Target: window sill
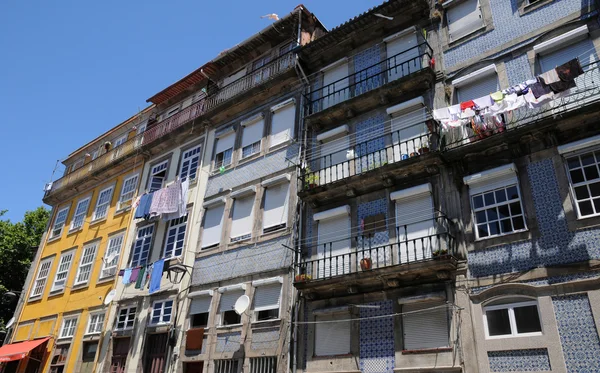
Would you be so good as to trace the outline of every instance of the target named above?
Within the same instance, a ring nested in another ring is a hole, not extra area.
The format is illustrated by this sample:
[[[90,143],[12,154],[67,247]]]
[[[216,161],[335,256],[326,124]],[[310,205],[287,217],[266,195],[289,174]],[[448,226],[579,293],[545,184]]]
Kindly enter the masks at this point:
[[[261,153],[263,152],[259,152],[248,156],[244,158],[241,158],[238,163],[238,167],[244,165],[262,157],[264,154]]]
[[[313,359],[317,360],[318,359],[327,359],[334,358],[349,357],[353,357],[353,354],[351,353],[348,353],[344,354],[326,355],[313,355]]]
[[[82,226],[74,229],[69,229],[68,234],[67,232],[67,236],[77,233],[83,230],[83,224]]]
[[[279,235],[282,233],[287,233],[288,229],[287,225],[285,226],[265,233],[263,229],[263,233],[261,234],[261,238],[269,237],[270,238],[275,235]]]
[[[48,295],[48,298],[55,297],[64,294],[65,290],[66,289],[60,289],[62,290],[58,290],[50,291]]]
[[[293,139],[289,139],[279,144],[269,147],[268,152],[269,153],[280,150],[292,144],[294,141]]]
[[[64,343],[65,342],[69,341],[73,339],[73,336],[68,336],[70,337],[61,337],[57,338],[56,344]]]
[[[237,239],[238,240],[234,240],[234,238],[230,238],[230,245],[237,245],[241,243],[247,243],[252,240],[252,239],[251,235],[250,237]]]
[[[216,329],[219,330],[230,330],[238,328],[240,328],[244,325],[241,323],[237,324],[225,325],[222,325],[216,326]]]
[[[56,241],[60,239],[62,235],[62,231],[61,234],[56,236],[50,237],[47,239],[48,244],[49,243]]]
[[[84,283],[79,284],[75,284],[71,287],[71,291],[75,291],[87,288],[89,287],[89,281]]]
[[[101,223],[106,222],[107,218],[107,216],[105,216],[105,217],[94,220],[89,223],[89,227],[91,227],[97,225]]]
[[[200,248],[200,250],[197,254],[210,252],[218,250],[220,248],[220,244],[217,244],[203,248]]]
[[[42,300],[42,295],[38,295],[40,296],[31,297],[30,296],[28,300],[26,301],[29,303],[31,303]]]
[[[266,320],[256,321],[252,321],[251,324],[252,327],[259,326],[267,325],[272,324],[278,324],[281,322],[281,318],[276,318],[278,319]]]
[[[478,238],[474,240],[474,249],[479,250],[503,244],[509,243],[513,243],[525,240],[531,239],[531,232],[528,228],[524,230],[516,231],[511,233],[498,236],[488,237],[482,238]]]
[[[98,285],[103,284],[105,283],[114,281],[114,277],[118,274],[118,271],[116,275],[115,273],[115,276],[108,276],[101,278],[98,279],[96,283]]]
[[[440,348],[430,348],[426,349],[408,350],[402,350],[402,354],[404,355],[415,354],[438,353],[443,352],[451,352],[453,349],[450,347],[442,347]]]
[[[540,1],[533,4],[526,5],[520,8],[519,9],[519,15],[521,16],[526,15],[526,14],[544,6],[554,1],[555,0],[547,0],[545,1]]]
[[[210,176],[212,177],[220,175],[221,173],[219,169],[220,168],[217,168],[212,170]],[[232,164],[225,166],[224,171],[225,172],[229,171],[229,170],[233,169],[233,168]]]
[[[130,211],[131,210],[131,206],[127,206],[127,207],[122,208],[116,211],[113,216],[116,217],[120,215]]]
[[[524,338],[535,337],[539,337],[543,336],[543,332],[534,332],[532,333],[526,333],[514,335],[510,335],[490,336],[486,336],[485,339],[488,340],[498,340],[514,338]]]

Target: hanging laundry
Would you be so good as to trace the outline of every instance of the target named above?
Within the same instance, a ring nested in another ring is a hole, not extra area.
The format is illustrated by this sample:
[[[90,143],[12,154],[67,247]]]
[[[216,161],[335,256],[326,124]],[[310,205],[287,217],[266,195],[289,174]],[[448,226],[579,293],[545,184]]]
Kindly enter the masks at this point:
[[[177,211],[162,215],[162,220],[166,221],[179,218],[185,216],[187,213],[187,204],[189,188],[189,179],[187,179],[180,183],[181,192],[178,197],[179,201],[178,200]]]
[[[437,109],[433,110],[433,118],[437,120],[447,119],[450,117],[450,113],[449,112],[448,107],[443,107],[445,108]]]
[[[149,210],[148,219],[151,218],[161,215],[156,211],[158,211],[158,207],[162,198],[162,194],[164,193],[164,189],[160,189],[152,193],[153,195]]]
[[[153,272],[154,264],[149,264],[151,265],[147,266],[145,275],[144,276],[142,283],[142,288],[145,288],[148,284],[149,286],[149,281]]]
[[[533,90],[530,89],[529,91],[524,97],[527,103],[529,108],[536,108],[540,107],[549,101],[553,99],[554,94],[553,94],[551,90],[550,93],[541,96],[537,98],[535,96],[533,93]]]
[[[461,111],[465,111],[467,109],[472,109],[475,105],[474,101],[472,100],[468,100],[470,101],[462,102],[460,103],[460,107]]]
[[[137,267],[133,269],[132,270],[130,281],[133,282],[137,282],[137,279],[140,271],[140,267]]]
[[[577,58],[575,58],[555,68],[558,76],[560,80],[565,82],[572,81],[580,75],[584,73],[584,72]]]
[[[140,269],[135,285],[135,289],[140,289],[142,288],[143,280],[145,276],[146,268],[146,266],[142,266]]]
[[[160,259],[153,264],[152,274],[151,275],[150,282],[149,293],[152,294],[159,290],[163,272],[164,260],[165,259]]]
[[[151,204],[152,204],[153,197],[153,193],[149,193],[151,194],[146,193],[141,196],[140,199],[139,203],[134,216],[135,219],[139,219],[144,218],[149,215],[150,209]]]
[[[477,108],[482,109],[488,108],[488,107],[492,106],[494,102],[493,101],[490,95],[486,95],[486,96],[476,99],[473,100],[473,101],[477,107]]]
[[[529,87],[533,94],[536,99],[538,99],[543,96],[552,93],[552,91],[549,86],[544,83],[543,80],[538,80],[537,82],[531,85],[529,85]]]
[[[448,107],[448,109],[449,113],[452,120],[458,120],[462,110],[461,111],[460,104],[458,104]]]
[[[539,76],[545,83],[549,85],[560,81],[560,79],[555,68],[544,73]]]
[[[506,104],[506,106],[503,112],[515,110],[521,107],[523,107],[527,105],[527,103],[524,96],[516,94],[512,94],[505,96],[504,100]]]
[[[130,268],[126,269],[125,269],[122,281],[122,283],[126,285],[131,283],[131,279],[132,269]]]
[[[120,269],[122,270],[119,270],[118,275],[119,276],[123,276],[124,274],[124,269]]]
[[[493,93],[489,96],[496,102],[499,102],[503,100],[504,96],[504,94],[500,91],[498,91]]]

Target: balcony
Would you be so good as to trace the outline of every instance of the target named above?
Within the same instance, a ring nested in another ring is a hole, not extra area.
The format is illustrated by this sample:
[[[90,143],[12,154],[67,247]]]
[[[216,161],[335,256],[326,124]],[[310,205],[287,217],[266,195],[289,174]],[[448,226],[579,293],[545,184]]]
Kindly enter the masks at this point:
[[[310,121],[326,120],[330,122],[334,122],[346,119],[348,111],[357,112],[364,112],[381,105],[381,101],[398,98],[409,92],[414,96],[416,91],[423,91],[429,88],[435,77],[434,67],[432,61],[432,49],[426,41],[422,40],[418,45],[403,51],[380,62],[321,87],[319,81],[312,82],[311,86],[316,87],[312,91],[305,95],[305,114]],[[421,39],[420,33],[417,33]]]
[[[360,286],[368,286],[370,278],[375,284],[383,278],[396,279],[405,276],[426,278],[429,273],[434,279],[439,271],[456,269],[457,247],[452,223],[444,216],[440,214],[433,218],[394,227],[396,239],[388,238],[388,232],[379,232],[374,235],[354,237],[321,244],[304,250],[311,252],[312,256],[301,261],[297,266],[295,286],[300,289],[309,289],[323,286],[329,288],[339,284],[346,286],[360,280]],[[374,244],[386,240],[385,244]]]
[[[452,152],[453,149],[470,149],[474,147],[490,147],[490,141],[481,141],[495,139],[499,141],[518,141],[524,133],[534,128],[538,131],[542,131],[556,125],[559,122],[564,121],[575,114],[597,111],[593,107],[600,99],[600,68],[597,63],[582,66],[584,74],[575,79],[576,86],[568,92],[563,92],[560,97],[554,99],[536,108],[524,106],[500,115],[498,121],[485,123],[485,128],[475,131],[470,125],[442,130],[440,145],[442,151],[449,151],[447,156],[451,157],[453,153],[460,157],[461,152],[457,151]]]
[[[142,150],[148,150],[155,148],[157,140],[175,132],[179,128],[192,121],[214,111],[228,103],[233,102],[243,94],[253,90],[262,88],[275,78],[293,69],[295,65],[295,53],[287,53],[266,65],[215,91],[172,116],[150,127],[143,133],[131,138],[121,145],[112,149],[106,153],[76,170],[53,182],[50,189],[45,192],[44,202],[51,204],[62,198],[58,195],[68,188],[72,188],[85,181],[107,167],[119,163],[137,154]],[[106,178],[105,174],[102,179]]]
[[[375,187],[376,182],[366,183],[361,179],[362,175],[376,174],[380,176],[386,174],[390,175],[394,174],[399,165],[415,165],[419,162],[419,168],[423,169],[427,164],[423,159],[430,158],[438,149],[438,124],[432,120],[428,120],[419,124],[406,126],[401,123],[390,133],[377,137],[371,137],[373,134],[356,134],[357,140],[361,141],[352,147],[339,150],[331,154],[309,158],[307,163],[313,167],[306,167],[299,172],[298,177],[301,182],[300,195],[317,194],[343,184],[345,188],[359,188],[365,184]]]

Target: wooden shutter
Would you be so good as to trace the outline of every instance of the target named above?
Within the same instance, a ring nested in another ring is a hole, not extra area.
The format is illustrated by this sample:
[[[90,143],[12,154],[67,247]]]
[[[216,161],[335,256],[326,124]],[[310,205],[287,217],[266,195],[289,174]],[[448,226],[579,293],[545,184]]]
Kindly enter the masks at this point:
[[[351,329],[351,321],[345,321],[343,322],[337,322],[317,323],[315,326],[315,356],[330,356],[348,354],[350,353]],[[347,313],[337,313],[339,314],[320,315],[316,317],[316,321],[326,321],[346,319],[350,319],[350,315]]]
[[[272,309],[278,309],[280,304],[281,292],[282,287],[281,283],[277,283],[273,284],[263,285],[256,287],[254,298],[254,310],[257,311]]]
[[[449,8],[448,7],[447,14],[448,30],[450,39],[454,41],[475,31],[483,26],[483,20],[480,8],[479,0],[467,0]]]
[[[263,220],[263,229],[278,226],[286,223],[288,219],[288,215],[289,181],[268,187],[265,192],[265,198]]]
[[[417,303],[404,305],[402,308],[402,313],[421,311],[402,315],[404,342],[404,350],[413,350],[448,347],[449,345],[449,330],[447,307],[443,307],[432,310],[424,310],[433,307],[444,306],[443,302],[421,302]]]
[[[295,121],[296,107],[294,102],[293,104],[287,105],[273,112],[271,126],[270,147],[273,147],[294,138],[293,133],[295,126]]]

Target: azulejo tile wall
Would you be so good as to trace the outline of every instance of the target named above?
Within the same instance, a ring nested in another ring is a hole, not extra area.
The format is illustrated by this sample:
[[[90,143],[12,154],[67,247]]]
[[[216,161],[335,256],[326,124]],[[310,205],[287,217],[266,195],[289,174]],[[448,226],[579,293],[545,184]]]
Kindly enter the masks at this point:
[[[535,286],[544,286],[570,282],[578,280],[594,278],[600,277],[600,272],[596,271],[590,272],[585,272],[567,275],[555,276],[541,279],[521,281],[517,281],[516,283],[521,283],[530,285]],[[488,286],[476,287],[470,289],[471,294],[475,295],[481,293],[481,292],[494,286],[493,284]]]
[[[252,332],[251,350],[255,350],[268,349],[272,349],[277,347],[280,339],[280,331],[278,327],[273,329],[265,330],[257,330]]]
[[[600,258],[600,229],[592,228],[573,232],[569,231],[559,191],[558,183],[551,158],[528,164],[527,170],[535,211],[527,211],[528,214],[535,213],[541,237],[531,240],[497,246],[472,252],[468,254],[470,274],[475,277],[529,270],[533,268],[561,264],[577,262]]]
[[[360,368],[362,373],[393,373],[395,362],[394,329],[394,321],[393,317],[386,317],[371,319],[367,318],[393,314],[393,300],[387,300],[365,304],[366,307],[360,309],[360,350]]]
[[[593,317],[589,300],[587,294],[579,294],[563,296],[553,297],[552,300],[563,352],[565,364],[569,373],[580,372],[600,372],[600,341]]]
[[[380,263],[391,263],[392,259],[391,254],[391,250],[382,250],[371,252],[367,251],[370,248],[381,246],[389,243],[389,234],[387,231],[377,232],[372,236],[363,238],[363,228],[365,217],[381,214],[385,216],[387,227],[387,221],[388,217],[387,210],[387,202],[385,198],[369,201],[358,205],[357,214],[358,221],[356,222],[356,226],[360,227],[359,230],[358,246],[357,250],[366,250],[364,257],[371,257],[375,266],[376,266]],[[377,254],[377,258],[373,257]]]
[[[232,333],[226,333],[217,335],[216,352],[234,352],[240,350],[241,332],[234,332]]]
[[[525,350],[489,351],[488,356],[489,364],[491,372],[501,372],[546,371],[550,371],[551,369],[550,362],[547,349],[527,349]]]
[[[356,172],[358,173],[367,171],[371,168],[376,167],[380,167],[388,158],[377,151],[384,149],[385,145],[385,138],[383,137],[385,133],[385,116],[382,114],[377,114],[356,124],[356,137],[355,156],[360,158],[356,165]]]
[[[381,84],[381,64],[379,64],[381,57],[381,46],[378,44],[356,54],[354,58],[354,71],[359,74],[355,77],[355,81],[360,83],[355,86],[353,94],[356,96],[379,87]]]

